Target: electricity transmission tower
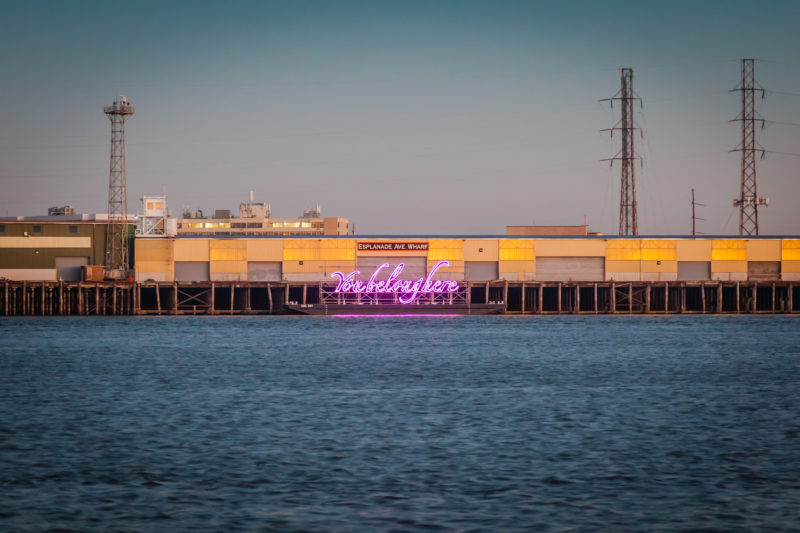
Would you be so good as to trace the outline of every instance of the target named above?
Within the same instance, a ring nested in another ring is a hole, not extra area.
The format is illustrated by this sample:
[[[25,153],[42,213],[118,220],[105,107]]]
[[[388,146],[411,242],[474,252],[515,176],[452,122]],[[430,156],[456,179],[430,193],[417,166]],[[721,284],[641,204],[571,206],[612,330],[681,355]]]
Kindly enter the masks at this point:
[[[134,114],[134,107],[122,96],[110,106],[104,106],[104,112],[111,121],[111,146],[108,201],[108,223],[106,232],[105,267],[110,277],[122,277],[126,275],[128,270],[127,253],[127,211],[126,188],[125,151],[125,121]]]
[[[739,235],[759,235],[758,216],[758,209],[760,205],[768,206],[769,199],[757,196],[756,168],[756,153],[760,152],[762,159],[765,151],[755,140],[755,124],[760,121],[762,130],[766,122],[755,110],[755,93],[760,91],[762,100],[764,96],[764,89],[755,81],[754,72],[754,59],[742,59],[741,73],[742,77],[740,84],[729,92],[741,91],[742,110],[740,114],[730,122],[741,122],[742,136],[741,144],[731,152],[739,151],[742,155],[741,166],[741,184],[739,196],[733,200],[733,205],[739,207],[740,214]]]
[[[641,129],[635,125],[633,109],[633,102],[638,100],[641,108],[641,98],[637,97],[633,90],[633,68],[621,68],[621,87],[614,97],[600,101],[610,101],[612,109],[615,101],[620,101],[621,117],[614,127],[600,131],[609,131],[613,138],[614,131],[621,131],[621,150],[613,157],[601,161],[609,161],[612,166],[614,161],[621,161],[621,169],[619,235],[638,235],[638,212],[636,196],[635,160],[642,160],[637,155],[634,148],[634,131],[639,130],[641,136]]]
[[[699,220],[706,220],[696,216],[696,206],[704,207],[706,205],[701,203],[697,203],[695,200],[694,188],[692,188],[691,191],[692,218],[692,235],[694,236],[698,233],[696,230],[696,221]],[[698,232],[702,234],[704,232]]]

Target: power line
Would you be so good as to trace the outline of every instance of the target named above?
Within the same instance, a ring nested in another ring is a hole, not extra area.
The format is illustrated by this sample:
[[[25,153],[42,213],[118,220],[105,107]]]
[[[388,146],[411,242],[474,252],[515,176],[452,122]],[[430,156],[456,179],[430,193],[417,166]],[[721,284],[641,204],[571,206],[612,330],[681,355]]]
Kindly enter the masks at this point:
[[[771,124],[776,124],[794,126],[800,127],[800,123],[788,122],[782,121],[764,120],[763,122]]]
[[[800,93],[794,92],[781,91],[765,90],[766,93],[773,94],[785,95],[796,96],[800,96]]]
[[[796,153],[786,152],[767,150],[764,150],[764,153],[776,154],[800,157],[800,153]]]

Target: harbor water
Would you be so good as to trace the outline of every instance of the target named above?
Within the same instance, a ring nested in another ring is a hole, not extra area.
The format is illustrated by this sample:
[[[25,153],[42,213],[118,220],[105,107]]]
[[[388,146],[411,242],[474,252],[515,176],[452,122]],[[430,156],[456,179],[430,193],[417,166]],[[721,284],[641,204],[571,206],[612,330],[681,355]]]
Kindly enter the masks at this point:
[[[154,531],[408,531],[426,529],[447,531],[684,530],[788,530],[800,528],[800,316],[684,316],[652,317],[587,316],[375,317],[16,317],[0,319],[0,531]]]

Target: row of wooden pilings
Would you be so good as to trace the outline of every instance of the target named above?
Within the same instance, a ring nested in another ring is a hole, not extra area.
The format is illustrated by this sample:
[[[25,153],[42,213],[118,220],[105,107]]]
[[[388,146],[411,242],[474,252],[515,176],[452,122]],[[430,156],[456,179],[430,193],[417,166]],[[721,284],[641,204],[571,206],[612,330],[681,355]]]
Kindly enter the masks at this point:
[[[496,281],[466,283],[461,287],[467,303],[504,303],[506,314],[569,314],[800,313],[800,286],[789,282],[531,282]],[[196,314],[201,315],[232,314],[286,314],[290,303],[309,305],[319,303],[322,293],[320,284],[288,282],[144,282],[65,282],[7,281],[0,281],[0,309],[3,316]]]

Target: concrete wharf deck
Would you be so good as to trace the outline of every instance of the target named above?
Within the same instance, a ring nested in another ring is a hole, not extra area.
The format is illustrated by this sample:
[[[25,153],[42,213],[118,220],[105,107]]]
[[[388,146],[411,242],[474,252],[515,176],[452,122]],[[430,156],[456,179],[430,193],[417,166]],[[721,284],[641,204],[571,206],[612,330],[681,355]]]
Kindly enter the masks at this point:
[[[778,314],[800,313],[800,283],[781,281],[759,282],[753,281],[655,282],[549,282],[492,281],[488,282],[461,282],[459,288],[468,304],[502,303],[506,314],[520,315],[575,314]],[[289,282],[103,282],[0,281],[0,313],[4,316],[96,315],[280,315],[293,313],[287,306],[291,304],[313,305],[319,302],[324,284]]]

